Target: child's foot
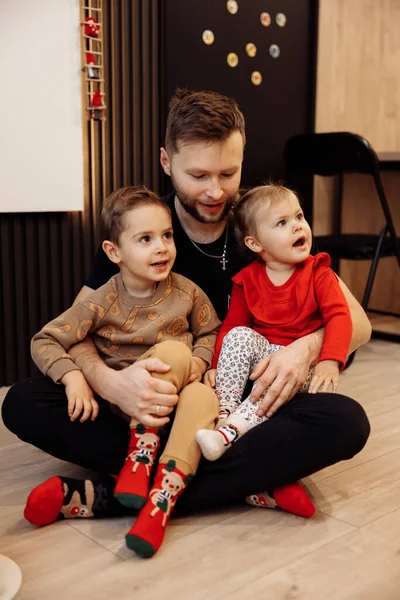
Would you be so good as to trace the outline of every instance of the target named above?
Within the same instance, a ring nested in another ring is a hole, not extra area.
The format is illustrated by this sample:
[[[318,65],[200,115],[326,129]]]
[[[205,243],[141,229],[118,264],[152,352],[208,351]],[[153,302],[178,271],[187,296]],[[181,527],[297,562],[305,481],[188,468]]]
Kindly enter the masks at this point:
[[[312,517],[315,512],[315,508],[306,491],[299,482],[276,488],[273,491],[260,493],[246,497],[246,502],[251,505],[264,508],[279,508],[293,514],[307,518]]]
[[[160,442],[159,430],[146,428],[141,423],[131,429],[131,436],[128,453],[125,463],[121,471],[116,485],[114,495],[120,503],[125,506],[138,509],[142,508],[146,501],[148,496],[149,483],[151,471],[157,454]]]
[[[128,547],[141,557],[148,558],[154,555],[161,545],[164,538],[166,526],[177,499],[192,478],[192,475],[187,475],[176,468],[174,460],[169,460],[168,463],[159,464],[155,478],[154,483],[149,495],[149,499],[141,511],[136,521],[126,536],[126,543]]]
[[[231,445],[239,436],[239,432],[235,426],[226,424],[227,425],[221,425],[217,430],[199,429],[196,434],[196,439],[201,449],[203,456],[210,461],[214,461],[221,457]]]
[[[254,404],[247,397],[228,417],[224,419],[222,423],[220,422],[216,430],[199,430],[196,435],[196,439],[201,448],[204,457],[210,461],[214,461],[221,457],[228,448],[240,437],[254,427],[267,420],[265,416],[261,417],[257,416],[257,411],[260,401]]]
[[[102,481],[81,480],[54,476],[34,488],[29,495],[24,512],[24,516],[32,525],[46,525],[60,519],[79,518],[98,518],[116,516],[120,516],[127,513],[114,498],[113,494],[116,481],[110,477]]]

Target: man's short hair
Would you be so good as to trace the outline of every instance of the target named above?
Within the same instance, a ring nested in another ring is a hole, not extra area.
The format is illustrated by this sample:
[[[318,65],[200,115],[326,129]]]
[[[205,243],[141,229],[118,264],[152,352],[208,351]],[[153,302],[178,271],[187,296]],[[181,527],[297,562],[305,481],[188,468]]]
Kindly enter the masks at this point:
[[[125,217],[127,213],[134,208],[145,205],[156,205],[161,206],[170,214],[170,210],[163,200],[156,194],[148,189],[144,186],[128,186],[119,189],[113,192],[104,200],[101,215],[101,219],[103,238],[108,240],[118,245],[119,239],[126,226],[125,221]]]
[[[212,142],[225,140],[235,131],[240,131],[245,145],[245,124],[244,117],[235,100],[213,91],[192,91],[184,89],[177,89],[170,102],[166,128],[165,147],[168,153],[172,155],[179,151],[178,144],[182,142],[208,141]]]

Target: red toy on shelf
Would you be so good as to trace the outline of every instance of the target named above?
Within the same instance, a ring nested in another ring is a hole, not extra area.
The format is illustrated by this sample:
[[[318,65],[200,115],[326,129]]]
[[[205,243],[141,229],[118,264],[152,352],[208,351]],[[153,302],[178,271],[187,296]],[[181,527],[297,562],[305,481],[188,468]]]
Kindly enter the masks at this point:
[[[99,89],[96,89],[94,93],[91,100],[91,106],[94,107],[102,107],[103,105],[102,97],[101,93]],[[91,112],[91,116],[96,120],[101,120],[102,115],[104,111],[97,109]]]
[[[102,105],[102,100],[101,93],[99,89],[97,89],[94,93],[94,94],[91,101],[91,106],[96,107],[98,107]]]
[[[95,18],[91,17],[87,17],[85,20],[85,26],[84,31],[85,35],[95,38],[97,38],[100,30],[100,26],[97,22]]]

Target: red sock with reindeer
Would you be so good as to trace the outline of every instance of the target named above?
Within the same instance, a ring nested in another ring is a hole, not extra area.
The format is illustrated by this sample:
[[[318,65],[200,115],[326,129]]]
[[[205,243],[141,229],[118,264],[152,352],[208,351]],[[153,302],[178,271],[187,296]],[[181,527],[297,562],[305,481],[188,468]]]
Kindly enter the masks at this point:
[[[146,503],[148,495],[150,477],[153,465],[160,445],[159,430],[147,428],[142,424],[138,424],[131,428],[131,436],[128,451],[128,455],[121,471],[115,488],[114,495],[123,506],[139,509]]]
[[[289,484],[278,488],[246,497],[246,502],[254,506],[265,508],[278,508],[302,517],[309,518],[313,516],[315,512],[315,507],[312,502],[306,491],[299,482],[293,484]]]
[[[64,477],[53,476],[33,489],[29,495],[24,512],[24,516],[31,524],[40,526],[47,525],[61,519],[84,518],[102,518],[125,515],[129,512],[113,497],[115,485],[115,479],[111,476],[105,477],[100,481],[81,480]]]
[[[179,496],[193,477],[191,474],[187,474],[176,468],[176,464],[175,460],[170,460],[166,463],[160,463],[157,470],[153,486],[150,492],[147,502],[141,511],[136,521],[126,536],[126,543],[128,547],[141,557],[148,558],[154,555],[161,545],[164,538],[166,527],[172,511]]]

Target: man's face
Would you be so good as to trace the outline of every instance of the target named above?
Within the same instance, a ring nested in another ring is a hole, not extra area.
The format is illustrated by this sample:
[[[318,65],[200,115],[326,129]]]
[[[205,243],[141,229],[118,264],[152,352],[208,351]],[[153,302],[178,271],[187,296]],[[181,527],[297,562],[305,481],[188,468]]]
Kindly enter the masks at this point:
[[[240,184],[244,146],[242,136],[239,131],[235,131],[225,141],[217,142],[196,141],[188,143],[178,143],[178,152],[170,157],[164,148],[161,149],[161,163],[166,173],[171,176],[174,188],[181,203],[187,212],[197,220],[204,223],[218,223],[224,219],[232,205]]]

